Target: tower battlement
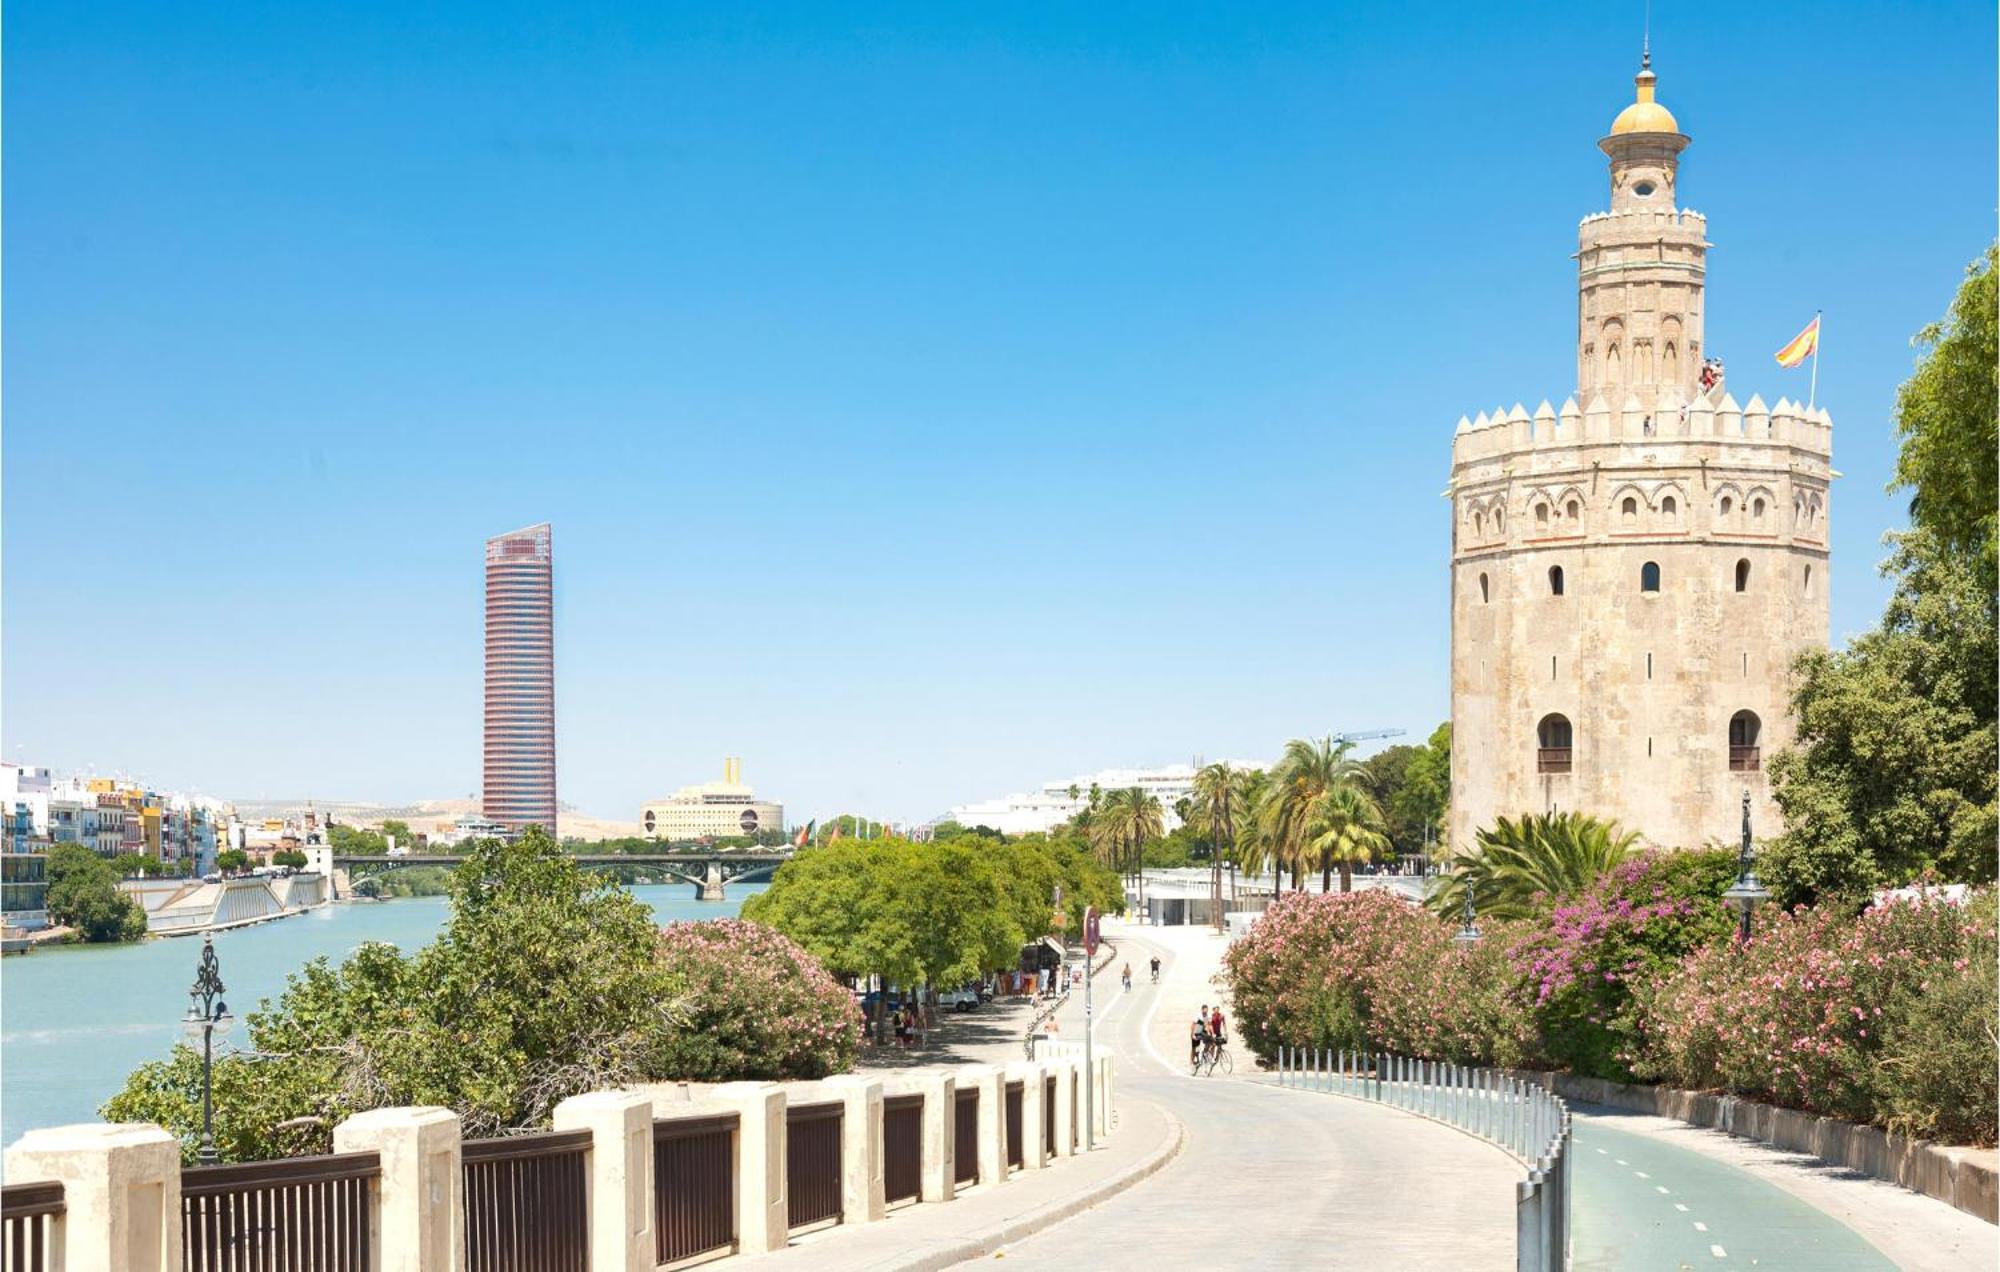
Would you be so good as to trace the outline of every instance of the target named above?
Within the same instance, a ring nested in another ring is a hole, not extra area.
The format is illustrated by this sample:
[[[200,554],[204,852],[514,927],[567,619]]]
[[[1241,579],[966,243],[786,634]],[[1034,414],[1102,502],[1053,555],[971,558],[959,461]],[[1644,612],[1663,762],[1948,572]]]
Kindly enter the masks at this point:
[[[1717,400],[1703,393],[1686,402],[1670,390],[1661,392],[1653,409],[1645,408],[1637,394],[1628,394],[1617,408],[1603,393],[1591,397],[1583,408],[1572,395],[1557,410],[1545,398],[1531,415],[1521,402],[1457,420],[1451,457],[1456,481],[1463,467],[1526,453],[1545,453],[1572,447],[1629,443],[1648,450],[1683,443],[1708,443],[1718,459],[1732,447],[1788,448],[1830,461],[1833,423],[1825,408],[1809,408],[1783,397],[1771,408],[1756,394],[1743,406],[1727,391]]]

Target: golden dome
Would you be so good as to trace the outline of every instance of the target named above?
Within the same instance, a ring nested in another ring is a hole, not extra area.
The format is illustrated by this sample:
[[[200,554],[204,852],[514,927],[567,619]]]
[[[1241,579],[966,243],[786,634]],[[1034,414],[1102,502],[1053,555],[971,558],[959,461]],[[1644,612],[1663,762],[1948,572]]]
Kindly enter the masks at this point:
[[[1669,110],[1654,100],[1656,77],[1647,64],[1635,78],[1637,87],[1636,100],[1621,111],[1615,119],[1611,129],[1612,136],[1633,133],[1679,133],[1677,122]]]

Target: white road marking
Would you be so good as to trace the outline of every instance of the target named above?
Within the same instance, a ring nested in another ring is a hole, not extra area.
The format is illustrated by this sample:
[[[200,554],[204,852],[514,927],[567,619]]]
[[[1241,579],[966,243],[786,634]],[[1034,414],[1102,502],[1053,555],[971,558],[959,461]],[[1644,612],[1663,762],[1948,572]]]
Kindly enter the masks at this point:
[[[1712,1256],[1719,1259],[1727,1257],[1725,1249],[1721,1245],[1711,1244],[1710,1249]]]
[[[1669,1190],[1665,1187],[1656,1185],[1655,1188],[1658,1193],[1665,1195],[1669,1193]]]
[[[1708,1231],[1706,1223],[1695,1221],[1692,1223],[1696,1230],[1704,1232]]]
[[[1613,1159],[1617,1164],[1622,1166],[1629,1165],[1624,1159]]]
[[[1604,1149],[1600,1148],[1596,1148],[1594,1151],[1598,1152],[1601,1155],[1608,1155]]]
[[[1634,1170],[1634,1172],[1637,1177],[1643,1179],[1649,1178],[1649,1176],[1646,1172]]]
[[[1684,1204],[1678,1203],[1674,1203],[1676,1210],[1683,1212],[1688,1212],[1688,1207]]]

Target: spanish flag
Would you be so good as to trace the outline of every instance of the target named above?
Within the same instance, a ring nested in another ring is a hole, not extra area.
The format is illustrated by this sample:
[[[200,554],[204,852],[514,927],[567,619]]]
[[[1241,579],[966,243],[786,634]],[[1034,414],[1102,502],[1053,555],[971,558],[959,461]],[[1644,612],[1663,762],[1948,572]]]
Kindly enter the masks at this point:
[[[1807,357],[1816,355],[1820,329],[1820,318],[1817,314],[1804,330],[1774,356],[1781,367],[1792,368],[1804,362]]]

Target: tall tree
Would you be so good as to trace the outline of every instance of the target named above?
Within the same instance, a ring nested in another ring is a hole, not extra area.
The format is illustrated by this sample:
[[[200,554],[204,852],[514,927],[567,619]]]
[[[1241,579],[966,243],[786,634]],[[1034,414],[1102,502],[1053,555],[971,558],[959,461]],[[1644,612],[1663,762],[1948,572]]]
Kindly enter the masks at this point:
[[[1390,841],[1383,831],[1382,810],[1357,780],[1346,780],[1329,787],[1315,802],[1306,821],[1306,851],[1319,862],[1322,872],[1322,892],[1330,891],[1330,870],[1338,867],[1342,893],[1351,892],[1353,865],[1369,861],[1390,851]]]
[[[1192,822],[1208,830],[1211,865],[1211,899],[1214,923],[1218,931],[1222,929],[1222,874],[1225,858],[1233,861],[1235,856],[1235,829],[1241,808],[1247,774],[1225,762],[1207,764],[1195,774],[1188,803]]]
[[[1275,863],[1291,871],[1294,890],[1302,890],[1305,871],[1314,865],[1323,865],[1323,889],[1330,890],[1332,858],[1318,858],[1311,845],[1318,833],[1311,826],[1320,805],[1334,789],[1365,782],[1365,770],[1349,756],[1355,744],[1344,739],[1337,741],[1329,736],[1316,740],[1292,739],[1274,768],[1258,814],[1260,829]]]

